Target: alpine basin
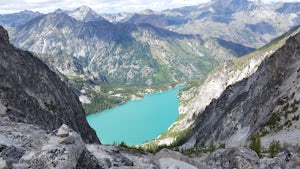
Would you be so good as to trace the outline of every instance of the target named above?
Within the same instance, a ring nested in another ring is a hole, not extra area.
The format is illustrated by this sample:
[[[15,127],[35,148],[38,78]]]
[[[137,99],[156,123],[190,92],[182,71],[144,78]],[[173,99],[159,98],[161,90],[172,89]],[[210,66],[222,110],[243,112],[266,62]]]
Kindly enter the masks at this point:
[[[154,139],[167,130],[170,125],[176,120],[179,114],[178,111],[178,107],[179,99],[176,97],[180,89],[184,88],[184,86],[178,86],[168,91],[151,94],[144,95],[144,99],[138,100],[130,101],[125,104],[116,107],[96,114],[87,115],[87,119],[91,127],[95,129],[98,136],[102,143],[105,144],[121,143],[123,141],[129,145],[138,145]]]

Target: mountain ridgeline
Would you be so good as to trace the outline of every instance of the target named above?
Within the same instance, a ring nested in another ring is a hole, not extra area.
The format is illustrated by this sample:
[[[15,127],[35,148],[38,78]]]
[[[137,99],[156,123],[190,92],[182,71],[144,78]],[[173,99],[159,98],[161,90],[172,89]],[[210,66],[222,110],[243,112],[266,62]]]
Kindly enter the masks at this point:
[[[123,17],[118,16],[114,17],[105,16],[106,18],[113,22],[147,23],[154,25],[161,28],[171,30],[179,33],[190,34],[197,34],[204,38],[208,37],[213,38],[219,38],[228,41],[233,42],[254,48],[258,48],[263,46],[270,42],[273,39],[279,36],[300,23],[299,3],[287,3],[281,2],[266,4],[260,0],[256,0],[252,1],[248,0],[213,0],[207,3],[194,6],[185,7],[174,9],[170,9],[162,11],[151,11],[132,14],[124,14]]]
[[[112,24],[105,20],[97,21],[84,22],[76,20],[64,13],[52,13],[38,17],[17,28],[12,40],[14,44],[22,48],[39,53],[54,55],[58,57],[67,56],[79,60],[82,66],[92,72],[105,76],[109,84],[114,85],[132,85],[139,86],[161,84],[185,80],[194,77],[202,77],[214,68],[219,62],[217,58],[203,49],[203,43],[200,37],[196,36],[184,35],[157,28],[150,25],[116,24]]]

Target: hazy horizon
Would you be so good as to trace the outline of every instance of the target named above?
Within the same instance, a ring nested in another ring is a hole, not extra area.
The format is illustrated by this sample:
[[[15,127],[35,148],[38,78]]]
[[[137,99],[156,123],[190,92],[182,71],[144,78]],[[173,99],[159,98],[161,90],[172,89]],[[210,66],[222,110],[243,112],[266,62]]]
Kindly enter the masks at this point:
[[[185,6],[189,6],[201,4],[209,2],[211,0],[203,0],[199,1],[191,0],[154,0],[150,1],[144,0],[113,0],[115,1],[107,0],[88,0],[84,1],[80,0],[76,1],[72,0],[15,0],[13,1],[0,2],[0,13],[5,14],[14,13],[26,10],[37,11],[43,13],[47,13],[52,12],[59,8],[65,10],[72,10],[84,5],[88,6],[98,13],[100,14],[107,13],[137,12],[142,11],[146,9],[150,9],[158,11],[159,10],[163,10],[177,8]],[[300,0],[262,0],[265,2],[263,3],[280,2],[299,2]]]

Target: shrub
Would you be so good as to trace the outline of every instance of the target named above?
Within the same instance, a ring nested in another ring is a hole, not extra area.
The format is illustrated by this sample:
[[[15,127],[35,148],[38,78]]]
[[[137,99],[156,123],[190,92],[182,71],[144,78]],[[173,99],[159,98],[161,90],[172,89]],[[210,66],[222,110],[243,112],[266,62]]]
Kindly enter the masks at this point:
[[[268,150],[270,154],[270,155],[272,158],[281,151],[282,147],[281,149],[280,141],[276,140],[272,140],[272,141],[269,146]]]
[[[123,141],[118,145],[121,147],[123,147],[128,148],[129,146]]]
[[[214,140],[212,139],[210,142],[208,149],[209,152],[211,152],[215,151],[216,147],[214,144]]]
[[[250,143],[249,148],[253,150],[259,155],[260,155],[261,149],[261,143],[260,136],[258,135],[254,135],[256,136],[253,136]]]
[[[225,149],[225,143],[221,143],[219,146],[219,148]]]
[[[269,126],[271,128],[275,128],[278,123],[280,120],[280,116],[278,112],[275,113],[274,112],[266,123],[266,126]]]

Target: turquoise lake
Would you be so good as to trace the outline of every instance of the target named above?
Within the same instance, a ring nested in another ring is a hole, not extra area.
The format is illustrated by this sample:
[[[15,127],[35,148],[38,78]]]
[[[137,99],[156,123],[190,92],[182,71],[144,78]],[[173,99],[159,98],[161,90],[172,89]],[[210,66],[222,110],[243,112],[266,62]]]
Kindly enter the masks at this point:
[[[91,127],[95,129],[98,136],[102,143],[103,144],[107,144],[120,143],[123,141],[129,145],[137,145],[145,143],[145,141],[150,141],[154,139],[167,130],[170,126],[177,118],[179,115],[178,111],[178,107],[179,99],[176,97],[180,89],[184,88],[184,86],[180,86],[165,92],[144,95],[144,98],[141,100],[130,101],[125,104],[116,107],[99,113],[87,116],[87,120]]]

